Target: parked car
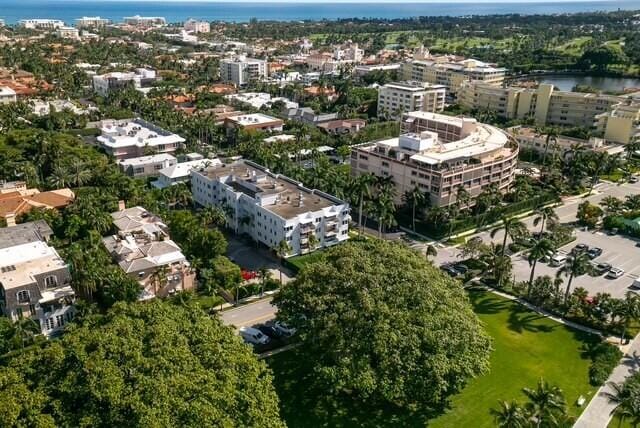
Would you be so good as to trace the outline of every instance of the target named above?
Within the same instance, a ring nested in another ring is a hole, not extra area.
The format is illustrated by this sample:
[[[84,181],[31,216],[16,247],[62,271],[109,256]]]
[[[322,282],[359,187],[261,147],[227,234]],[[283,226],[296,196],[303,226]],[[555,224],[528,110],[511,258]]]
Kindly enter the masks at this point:
[[[639,180],[640,179],[636,176],[631,176],[629,179],[629,183],[637,183]]]
[[[445,265],[440,266],[440,269],[447,274],[452,277],[456,277],[460,275],[460,272],[456,270],[453,266],[449,264],[445,264]]]
[[[258,326],[257,325],[257,329],[264,334],[272,339],[276,339],[282,337],[282,333],[272,325],[262,324]]]
[[[557,266],[555,267],[562,266],[566,262],[567,256],[558,252],[551,257],[550,264],[552,266]]]
[[[612,279],[616,279],[621,277],[624,273],[624,270],[623,270],[619,268],[611,268],[608,273],[607,272],[606,278]]]
[[[597,247],[592,247],[594,248],[590,248],[587,252],[587,254],[590,259],[594,259],[599,256],[602,255],[603,251],[602,249]]]
[[[241,337],[248,343],[255,345],[265,345],[270,342],[270,338],[257,329],[250,327],[242,327],[239,331]]]
[[[291,336],[295,334],[297,330],[296,328],[292,327],[281,321],[276,321],[274,324],[274,328],[279,331],[282,335],[287,336]]]
[[[571,254],[579,254],[588,251],[589,249],[588,245],[584,244],[578,244],[571,250]]]
[[[608,272],[613,267],[608,263],[599,263],[594,266],[594,272],[598,275],[602,275]]]
[[[629,286],[629,289],[632,290],[640,290],[640,279],[635,279],[631,286]]]
[[[465,265],[461,263],[458,263],[451,266],[453,269],[461,275],[465,275],[468,272],[469,268]]]

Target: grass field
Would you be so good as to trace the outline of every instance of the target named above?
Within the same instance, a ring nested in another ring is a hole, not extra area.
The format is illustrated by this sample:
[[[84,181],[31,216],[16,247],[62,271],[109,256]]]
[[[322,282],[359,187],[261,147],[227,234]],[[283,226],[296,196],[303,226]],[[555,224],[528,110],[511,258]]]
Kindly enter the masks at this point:
[[[428,422],[429,427],[490,427],[494,425],[488,410],[500,400],[523,399],[522,387],[533,387],[540,377],[561,387],[570,405],[570,412],[577,415],[580,410],[573,404],[581,394],[589,400],[596,389],[588,384],[589,359],[581,354],[583,345],[597,339],[584,333],[572,330],[529,311],[517,304],[483,291],[472,291],[470,297],[476,311],[494,341],[490,373],[471,381],[463,391],[452,398],[450,409],[437,415],[415,414],[391,407],[375,407],[354,402],[345,397],[336,407],[328,408],[319,406],[318,394],[310,389],[310,372],[304,361],[298,358],[294,350],[271,357],[268,361],[274,372],[276,386],[281,402],[282,415],[289,427],[384,427],[401,426],[424,427]]]

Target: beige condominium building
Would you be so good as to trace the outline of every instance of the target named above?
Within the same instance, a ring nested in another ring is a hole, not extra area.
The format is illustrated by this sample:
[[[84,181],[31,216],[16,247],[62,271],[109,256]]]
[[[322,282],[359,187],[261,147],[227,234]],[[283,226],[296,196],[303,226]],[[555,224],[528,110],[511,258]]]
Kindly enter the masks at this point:
[[[371,174],[384,177],[391,176],[396,187],[395,199],[397,204],[401,204],[403,194],[417,187],[429,195],[432,206],[446,206],[455,202],[458,188],[463,187],[473,199],[489,186],[495,184],[503,191],[507,191],[514,179],[518,153],[518,146],[509,134],[495,127],[477,122],[475,118],[453,117],[435,113],[421,112],[412,112],[404,115],[402,119],[402,131],[399,137],[367,143],[353,147],[351,155],[352,175]]]
[[[433,85],[425,82],[409,81],[389,83],[378,88],[378,101],[377,108],[379,117],[391,119],[399,119],[404,112],[416,111],[439,112],[443,110],[445,105],[446,87],[442,85]]]
[[[426,82],[431,84],[444,85],[447,89],[449,94],[455,97],[457,94],[463,82],[471,80],[480,81],[487,84],[500,86],[504,81],[506,73],[506,69],[473,59],[462,59],[457,57],[447,56],[433,56],[429,55],[422,59],[416,59],[404,64],[402,71],[403,78],[407,80]]]
[[[604,94],[558,91],[550,84],[540,84],[535,87],[496,86],[477,81],[469,81],[463,83],[458,94],[458,103],[471,110],[488,110],[496,112],[500,116],[510,119],[533,117],[537,126],[559,126],[593,128],[601,132],[605,139],[612,142],[625,144],[637,139],[640,114],[640,103],[628,99],[624,97]]]

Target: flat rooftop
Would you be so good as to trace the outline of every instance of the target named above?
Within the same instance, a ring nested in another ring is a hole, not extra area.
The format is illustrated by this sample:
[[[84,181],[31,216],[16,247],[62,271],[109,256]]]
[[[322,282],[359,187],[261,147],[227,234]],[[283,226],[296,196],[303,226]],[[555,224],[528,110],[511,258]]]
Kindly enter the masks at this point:
[[[155,154],[157,155],[152,155],[133,158],[122,160],[118,162],[120,165],[127,166],[138,166],[153,163],[163,162],[168,161],[178,161],[175,157],[169,154]]]
[[[414,91],[416,92],[428,90],[443,90],[447,88],[443,85],[432,85],[432,84],[413,81],[405,81],[401,82],[394,82],[383,85],[383,87],[387,88],[396,89],[407,91]]]
[[[40,241],[36,241],[7,248],[0,249],[0,282],[5,289],[23,286],[35,282],[34,276],[43,273],[63,268],[66,264],[60,257],[54,248],[50,247],[44,242]]]
[[[316,211],[345,203],[317,190],[306,188],[301,184],[285,176],[274,174],[251,162],[241,160],[233,163],[211,167],[200,173],[211,179],[217,179],[233,188],[237,192],[243,193],[254,199],[258,196],[263,198],[274,195],[278,195],[274,203],[264,203],[262,207],[285,219],[292,218],[310,211]]]
[[[23,223],[13,226],[0,228],[0,249],[8,248],[32,242],[41,241],[47,239],[54,233],[44,219],[31,222]]]
[[[155,146],[174,143],[180,143],[186,141],[179,136],[141,119],[135,119],[133,120],[117,121],[114,123],[108,123],[101,127],[102,135],[97,138],[99,142],[109,147],[114,148],[125,147],[135,145],[142,147],[147,146]]]
[[[242,126],[258,125],[262,124],[266,124],[276,122],[282,122],[282,120],[271,116],[260,113],[256,113],[252,114],[244,114],[235,116],[231,116],[227,118],[227,119],[236,123]]]

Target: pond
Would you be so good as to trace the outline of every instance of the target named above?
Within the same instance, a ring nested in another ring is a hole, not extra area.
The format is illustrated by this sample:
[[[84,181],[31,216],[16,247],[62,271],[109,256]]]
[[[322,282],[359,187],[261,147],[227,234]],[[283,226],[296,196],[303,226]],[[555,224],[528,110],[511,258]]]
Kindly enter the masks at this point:
[[[640,78],[613,77],[609,76],[569,75],[546,75],[534,77],[535,80],[541,83],[548,83],[552,84],[558,89],[564,91],[571,91],[577,85],[583,85],[597,88],[607,92],[611,92],[622,93],[625,88],[640,88]]]

